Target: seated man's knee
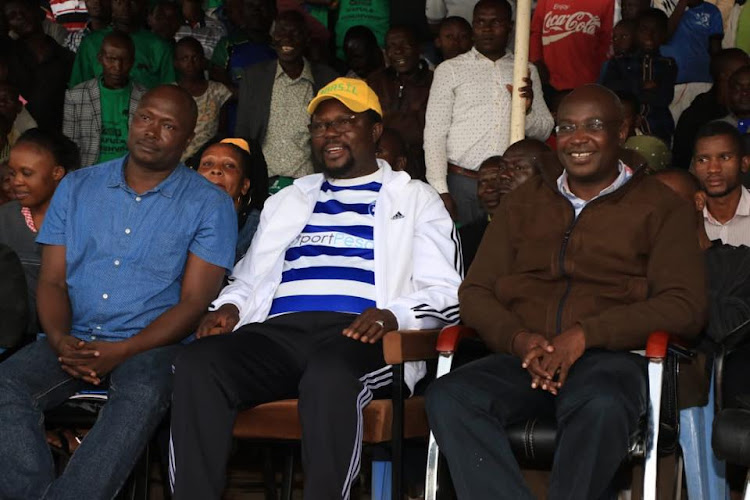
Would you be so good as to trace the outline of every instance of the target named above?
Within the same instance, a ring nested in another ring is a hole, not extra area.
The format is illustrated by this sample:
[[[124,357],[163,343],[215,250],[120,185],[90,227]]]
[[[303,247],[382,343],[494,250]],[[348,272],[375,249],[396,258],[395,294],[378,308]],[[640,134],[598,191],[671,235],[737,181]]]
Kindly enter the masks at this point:
[[[360,378],[352,373],[345,360],[334,358],[321,357],[310,359],[300,380],[298,388],[301,399],[314,394],[316,398],[335,399],[345,398],[351,395],[356,395],[363,390],[365,377]]]
[[[458,406],[456,402],[457,397],[463,392],[463,382],[454,373],[450,373],[433,381],[428,387],[425,394],[425,404],[426,410],[431,419],[450,413],[454,412]]]
[[[196,375],[205,375],[207,369],[223,358],[217,346],[222,337],[210,337],[208,338],[199,340],[181,348],[174,361],[173,366],[173,370],[176,377],[180,377]]]

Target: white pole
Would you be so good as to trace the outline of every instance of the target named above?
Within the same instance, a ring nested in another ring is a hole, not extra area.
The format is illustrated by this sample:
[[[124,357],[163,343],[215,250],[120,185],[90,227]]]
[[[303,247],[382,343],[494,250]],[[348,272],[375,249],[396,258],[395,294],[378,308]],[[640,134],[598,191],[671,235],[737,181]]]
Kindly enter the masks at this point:
[[[529,40],[530,36],[531,8],[531,0],[517,0],[515,30],[515,48],[514,57],[513,90],[511,108],[510,143],[514,143],[525,138],[525,123],[526,113],[525,100],[520,96],[519,89],[525,86],[524,80],[528,75]],[[543,99],[543,96],[534,95],[533,99]]]

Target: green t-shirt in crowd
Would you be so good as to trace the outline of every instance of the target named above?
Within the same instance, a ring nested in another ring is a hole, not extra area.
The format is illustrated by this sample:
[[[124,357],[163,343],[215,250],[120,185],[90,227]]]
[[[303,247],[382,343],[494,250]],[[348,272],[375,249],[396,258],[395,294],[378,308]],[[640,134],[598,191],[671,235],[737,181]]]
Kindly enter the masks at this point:
[[[750,51],[750,4],[745,4],[742,8],[738,21],[735,43],[735,46],[743,50],[747,53]]]
[[[374,33],[379,45],[383,48],[385,36],[390,24],[390,7],[389,0],[341,0],[339,8],[339,13],[335,28],[337,53],[338,57],[344,60],[343,43],[346,32],[352,27],[359,25],[364,25]]]
[[[156,35],[146,30],[141,30],[130,34],[135,46],[135,60],[130,75],[131,79],[141,84],[147,88],[152,88],[160,84],[169,84],[176,80],[173,64],[173,53],[170,45]],[[76,55],[68,86],[72,88],[78,84],[101,75],[103,69],[97,58],[104,37],[112,31],[112,27],[90,33],[84,37]]]
[[[98,163],[104,162],[125,155],[128,151],[127,144],[129,113],[129,106],[131,90],[131,84],[119,89],[110,89],[105,87],[100,77],[99,82],[101,117],[101,126],[100,143]]]

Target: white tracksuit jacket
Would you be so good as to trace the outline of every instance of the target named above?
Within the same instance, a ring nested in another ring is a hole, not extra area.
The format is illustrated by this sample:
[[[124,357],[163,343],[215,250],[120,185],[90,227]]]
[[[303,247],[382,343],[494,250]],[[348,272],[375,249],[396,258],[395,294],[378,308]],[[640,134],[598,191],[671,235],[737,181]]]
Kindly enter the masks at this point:
[[[398,320],[399,329],[429,329],[457,323],[459,319],[457,291],[463,275],[462,259],[458,232],[436,191],[425,183],[411,179],[407,173],[393,171],[385,160],[378,160],[379,167],[383,170],[382,186],[376,199],[374,229],[374,253],[376,304],[378,308],[390,310]],[[324,178],[323,174],[313,174],[296,180],[293,184],[268,199],[262,212],[259,226],[247,254],[235,266],[230,281],[212,305],[212,310],[228,303],[239,308],[240,320],[236,329],[248,323],[261,322],[267,318],[276,290],[280,283],[286,250],[302,231],[313,212]],[[425,372],[424,362],[406,364],[405,381],[411,390]]]

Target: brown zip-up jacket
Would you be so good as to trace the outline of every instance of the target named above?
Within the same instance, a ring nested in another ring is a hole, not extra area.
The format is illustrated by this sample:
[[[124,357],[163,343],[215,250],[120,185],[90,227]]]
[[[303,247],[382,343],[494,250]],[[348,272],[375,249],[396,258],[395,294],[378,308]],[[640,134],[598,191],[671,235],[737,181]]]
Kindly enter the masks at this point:
[[[538,333],[550,338],[579,322],[584,331],[587,347],[614,350],[643,349],[650,331],[662,330],[686,338],[697,336],[704,324],[707,304],[704,259],[697,243],[695,209],[658,181],[648,176],[639,168],[625,185],[614,192],[591,201],[575,219],[572,204],[558,192],[554,174],[533,177],[516,190],[505,196],[493,217],[466,278],[459,290],[460,310],[463,323],[476,329],[489,348],[496,352],[510,352],[515,335],[523,330]]]

